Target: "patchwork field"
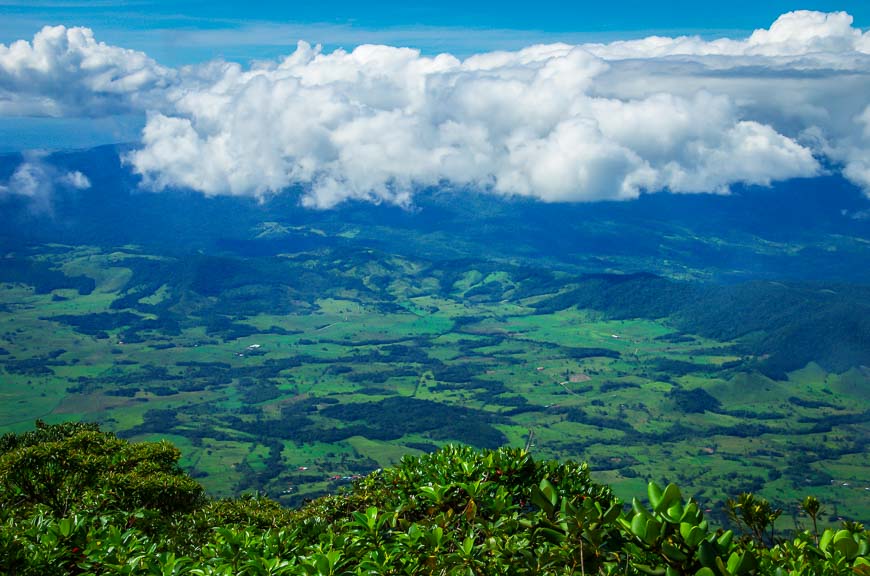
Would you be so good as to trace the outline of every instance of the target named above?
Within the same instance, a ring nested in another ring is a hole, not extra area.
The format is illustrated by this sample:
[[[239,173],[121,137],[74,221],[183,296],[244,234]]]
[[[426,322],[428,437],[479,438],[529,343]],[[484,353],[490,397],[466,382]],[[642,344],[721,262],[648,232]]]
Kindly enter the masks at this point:
[[[22,431],[39,419],[49,422],[88,420],[136,441],[166,438],[183,450],[183,462],[216,496],[260,489],[288,504],[340,487],[359,475],[453,441],[485,447],[529,445],[538,457],[587,460],[598,478],[624,495],[643,493],[646,480],[677,481],[717,515],[722,495],[758,491],[787,510],[781,521],[790,525],[800,495],[814,494],[823,501],[830,521],[841,515],[870,522],[870,368],[835,360],[784,365],[775,339],[759,327],[737,338],[713,338],[705,324],[696,333],[686,329],[692,306],[708,296],[643,275],[621,293],[625,278],[601,276],[595,278],[464,260],[446,265],[367,253],[304,253],[259,259],[157,257],[131,246],[110,252],[92,248],[55,246],[14,258],[21,270],[0,285],[0,431]],[[677,300],[671,309],[655,308]]]

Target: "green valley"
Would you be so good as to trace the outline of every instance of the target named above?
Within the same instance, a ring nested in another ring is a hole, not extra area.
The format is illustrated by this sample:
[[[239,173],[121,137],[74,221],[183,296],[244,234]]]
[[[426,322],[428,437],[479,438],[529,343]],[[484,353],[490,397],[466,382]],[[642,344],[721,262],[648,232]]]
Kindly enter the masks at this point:
[[[113,249],[55,244],[7,255],[0,297],[0,431],[27,431],[35,422],[93,421],[131,441],[169,439],[182,450],[181,464],[215,496],[259,490],[289,505],[341,488],[360,475],[397,463],[404,454],[425,454],[454,441],[482,448],[529,446],[536,457],[588,461],[594,479],[609,484],[620,497],[643,492],[648,481],[677,482],[722,520],[722,496],[744,491],[760,493],[787,510],[780,522],[790,524],[799,496],[813,494],[829,503],[827,523],[842,517],[869,520],[870,344],[870,289],[853,285],[763,281],[721,286],[672,280],[651,274],[585,274],[569,268],[544,268],[525,263],[415,258],[353,247],[334,246],[263,256],[152,253],[134,244]]]

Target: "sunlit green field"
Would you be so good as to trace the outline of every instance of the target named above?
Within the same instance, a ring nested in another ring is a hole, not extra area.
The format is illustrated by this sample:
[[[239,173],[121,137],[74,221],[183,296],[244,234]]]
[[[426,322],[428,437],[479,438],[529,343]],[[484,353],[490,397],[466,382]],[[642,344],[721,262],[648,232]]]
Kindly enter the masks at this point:
[[[89,420],[137,440],[167,439],[182,449],[183,463],[217,496],[258,488],[288,503],[341,486],[354,476],[454,441],[527,445],[542,458],[582,459],[621,495],[639,494],[648,479],[678,482],[716,514],[723,496],[754,490],[784,506],[787,523],[800,495],[816,494],[830,515],[870,520],[870,452],[866,441],[870,424],[860,416],[870,408],[870,371],[860,367],[835,375],[812,363],[777,381],[745,368],[730,343],[676,333],[667,320],[609,319],[601,312],[574,308],[544,313],[532,306],[547,294],[522,294],[510,274],[466,269],[449,286],[411,261],[391,262],[389,274],[371,264],[343,271],[361,283],[331,288],[292,310],[234,314],[231,319],[246,330],[228,338],[193,320],[181,323],[177,332],[139,330],[138,341],[125,341],[126,326],[117,326],[97,335],[86,334],[58,317],[116,313],[113,302],[127,294],[133,273],[124,261],[140,254],[82,248],[48,256],[65,273],[92,277],[97,285],[89,295],[63,288],[40,294],[24,284],[0,284],[0,368],[0,431],[23,431],[35,421]],[[194,302],[160,283],[138,301],[155,309],[171,299],[177,310],[201,308],[211,295]],[[687,393],[703,389],[719,404],[715,410],[687,410],[676,402],[675,390]],[[473,291],[481,286],[497,287],[501,298],[476,297]],[[433,406],[450,406],[452,411],[430,415]],[[462,432],[451,433],[453,420],[463,422]],[[145,320],[161,313],[137,312]]]

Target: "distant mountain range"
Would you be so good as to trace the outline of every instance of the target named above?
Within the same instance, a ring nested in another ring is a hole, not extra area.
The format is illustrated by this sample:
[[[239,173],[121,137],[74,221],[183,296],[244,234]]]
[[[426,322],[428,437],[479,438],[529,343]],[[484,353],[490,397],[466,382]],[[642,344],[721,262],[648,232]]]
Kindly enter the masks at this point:
[[[11,193],[9,187],[0,197],[4,223],[0,235],[0,245],[6,252],[30,243],[92,244],[105,247],[135,244],[172,255],[194,252],[266,255],[332,246],[351,246],[436,259],[481,258],[543,265],[580,272],[651,272],[670,277],[731,282],[763,278],[870,283],[870,202],[859,189],[837,176],[782,182],[768,188],[735,188],[731,195],[650,193],[630,202],[548,203],[461,189],[441,188],[418,191],[410,208],[354,202],[324,212],[299,206],[300,189],[290,189],[261,203],[249,198],[212,197],[181,190],[154,193],[140,189],[138,179],[121,160],[125,146],[107,146],[87,150],[58,152],[37,159],[55,173],[82,173],[91,185],[86,189],[48,184],[40,189],[51,197],[36,199]],[[17,168],[28,159],[18,154],[0,155],[0,185],[7,184]]]

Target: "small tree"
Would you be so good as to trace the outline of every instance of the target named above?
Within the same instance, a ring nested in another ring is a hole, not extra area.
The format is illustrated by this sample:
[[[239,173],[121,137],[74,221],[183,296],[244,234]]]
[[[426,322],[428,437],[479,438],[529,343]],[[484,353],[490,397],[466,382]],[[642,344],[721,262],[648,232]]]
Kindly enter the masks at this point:
[[[817,519],[819,515],[824,513],[824,512],[818,499],[813,496],[807,496],[801,503],[801,508],[810,518],[812,522],[814,538],[817,546],[819,542],[819,534],[817,524]]]
[[[741,493],[736,500],[728,499],[726,503],[728,517],[741,528],[747,531],[752,535],[753,539],[759,546],[763,546],[767,528],[770,527],[770,544],[774,545],[775,533],[775,521],[782,513],[782,509],[775,509],[768,500],[758,497],[751,493]]]
[[[200,505],[204,499],[203,488],[178,466],[181,451],[166,442],[150,443],[131,443],[99,430],[97,426],[74,424],[46,425],[38,421],[36,430],[20,435],[7,434],[0,439],[0,506],[8,507],[22,514],[39,505],[45,505],[58,517],[67,515],[72,510],[86,508],[101,511],[144,509],[165,513],[190,511]]]

